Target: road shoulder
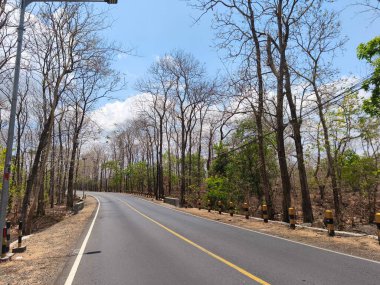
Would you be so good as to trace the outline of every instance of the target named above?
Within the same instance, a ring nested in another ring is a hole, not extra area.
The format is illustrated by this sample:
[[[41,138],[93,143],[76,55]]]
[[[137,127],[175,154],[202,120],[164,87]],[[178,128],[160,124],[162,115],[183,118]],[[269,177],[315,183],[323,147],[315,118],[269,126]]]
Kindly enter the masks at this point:
[[[55,281],[61,274],[71,256],[76,255],[76,250],[78,243],[82,238],[83,234],[90,223],[97,207],[97,202],[95,198],[91,197],[87,197],[84,209],[76,215],[69,216],[62,221],[42,231],[30,236],[25,242],[27,246],[27,251],[14,256],[11,262],[4,263],[0,265],[2,276],[1,284],[7,285],[40,284],[45,284],[50,285],[55,283]]]
[[[194,208],[178,208],[153,199],[137,196],[137,197],[152,203],[201,218],[218,222],[248,230],[251,230],[259,233],[289,240],[290,241],[304,244],[315,247],[348,255],[380,262],[380,246],[377,240],[366,236],[360,237],[344,237],[342,236],[330,237],[324,232],[313,231],[306,228],[298,228],[295,230],[291,230],[288,226],[280,224],[266,223],[253,219],[246,220],[242,215],[234,215],[232,218],[228,213],[223,213],[220,215],[215,211],[208,212],[207,210]]]

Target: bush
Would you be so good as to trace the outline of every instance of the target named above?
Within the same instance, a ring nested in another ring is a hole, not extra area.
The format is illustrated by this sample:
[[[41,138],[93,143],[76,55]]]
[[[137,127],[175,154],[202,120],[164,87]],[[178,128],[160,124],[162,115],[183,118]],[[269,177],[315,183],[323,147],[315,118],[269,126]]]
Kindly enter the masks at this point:
[[[216,205],[217,201],[221,200],[225,206],[228,199],[230,186],[227,178],[224,177],[212,176],[208,178],[207,177],[206,182],[208,191],[206,196],[208,200],[210,200],[212,205]]]

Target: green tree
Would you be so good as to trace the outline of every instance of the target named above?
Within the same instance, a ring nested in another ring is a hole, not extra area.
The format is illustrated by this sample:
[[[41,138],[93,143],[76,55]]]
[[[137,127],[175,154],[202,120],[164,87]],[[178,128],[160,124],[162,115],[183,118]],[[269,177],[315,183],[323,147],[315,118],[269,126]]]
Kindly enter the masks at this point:
[[[119,161],[113,160],[111,160],[104,163],[103,162],[102,168],[104,169],[108,169],[110,172],[110,182],[109,186],[113,189],[118,189],[121,184],[123,177],[123,172],[121,168],[120,169],[120,165]],[[121,189],[118,190],[121,191]]]
[[[362,43],[358,46],[357,50],[357,54],[358,58],[362,60],[366,60],[374,69],[373,73],[369,78],[364,81],[363,86],[364,90],[371,91],[371,97],[364,101],[363,108],[366,112],[372,116],[376,116],[380,117],[380,36],[378,36],[366,43]]]
[[[229,152],[224,144],[219,144],[215,146],[216,156],[211,166],[211,176],[206,180],[208,192],[207,197],[213,202],[220,200],[224,202],[231,200],[237,203],[247,202],[252,195],[256,196],[260,202],[264,197],[264,193],[260,183],[262,179],[260,175],[259,165],[260,161],[258,155],[258,140],[256,134],[255,121],[251,119],[241,120],[236,131],[229,142],[233,145],[244,146]],[[268,169],[275,177],[278,172],[274,150],[268,146],[270,145],[265,143],[264,148]]]
[[[131,190],[140,192],[142,193],[147,188],[148,180],[148,179],[146,171],[147,166],[146,162],[142,161],[134,163],[133,163],[129,165],[128,166],[124,171],[124,172],[127,176],[131,189]]]

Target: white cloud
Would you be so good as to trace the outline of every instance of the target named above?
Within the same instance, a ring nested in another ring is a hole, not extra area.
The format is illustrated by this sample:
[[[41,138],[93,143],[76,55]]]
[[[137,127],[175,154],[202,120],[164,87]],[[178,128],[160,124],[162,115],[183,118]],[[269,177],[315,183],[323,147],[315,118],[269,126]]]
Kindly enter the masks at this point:
[[[107,103],[103,106],[96,110],[91,114],[91,118],[101,129],[107,133],[112,131],[120,124],[128,120],[136,118],[138,114],[141,109],[141,104],[147,101],[147,95],[143,94],[139,94],[128,98],[123,101],[118,101]]]

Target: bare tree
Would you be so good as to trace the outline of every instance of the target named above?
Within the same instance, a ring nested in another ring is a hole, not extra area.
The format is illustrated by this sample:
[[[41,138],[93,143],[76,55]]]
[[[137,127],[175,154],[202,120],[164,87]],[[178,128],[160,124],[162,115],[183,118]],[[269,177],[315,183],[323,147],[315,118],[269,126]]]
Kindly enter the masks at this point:
[[[331,60],[337,50],[344,44],[345,40],[340,40],[340,27],[337,14],[327,10],[322,7],[322,3],[317,3],[300,21],[296,26],[296,31],[294,38],[301,51],[299,59],[302,61],[302,65],[298,65],[299,70],[293,67],[298,76],[307,82],[306,87],[310,86],[315,97],[323,133],[324,143],[328,164],[328,174],[330,177],[334,200],[335,215],[338,225],[342,226],[342,206],[341,191],[338,185],[337,178],[336,167],[331,147],[329,128],[325,118],[325,114],[327,107],[323,98],[327,95],[324,90],[331,81],[336,73],[332,66]]]
[[[378,19],[380,16],[380,0],[364,0],[356,2],[356,5],[362,8],[362,12],[364,13],[368,13],[372,14],[374,20]]]
[[[75,72],[75,82],[73,87],[68,90],[68,105],[72,108],[72,112],[68,112],[68,114],[73,113],[73,133],[71,154],[68,178],[67,208],[71,208],[73,204],[74,171],[79,142],[79,136],[82,130],[88,112],[92,110],[97,102],[111,92],[115,91],[121,87],[119,84],[121,77],[110,68],[111,62],[115,49],[109,46],[104,46],[100,38],[96,38],[93,33],[91,36],[92,41],[88,43],[88,45],[83,47],[86,52],[85,58],[78,69]],[[95,33],[94,26],[90,32]]]
[[[158,139],[157,148],[157,182],[158,188],[157,199],[164,196],[163,163],[164,125],[167,111],[170,106],[170,91],[171,93],[175,83],[175,75],[171,72],[170,67],[172,59],[169,55],[166,55],[158,60],[158,61],[152,64],[148,71],[148,77],[139,81],[137,84],[137,89],[141,92],[149,94],[153,103],[152,106],[155,117],[154,124],[157,124],[157,141]]]
[[[197,105],[204,100],[205,93],[201,92],[197,92],[199,87],[205,74],[203,67],[201,65],[193,56],[182,51],[175,51],[170,55],[172,58],[170,66],[170,72],[175,76],[174,88],[171,99],[175,102],[175,116],[178,118],[180,127],[180,154],[181,166],[180,201],[181,205],[183,205],[185,201],[186,185],[186,151],[189,141],[189,137],[192,127]]]
[[[15,24],[12,22],[14,13],[16,11],[16,7],[13,1],[4,0],[0,0],[0,79],[1,85],[4,85],[6,80],[8,80],[9,71],[12,71],[12,69],[9,65],[10,60],[15,57],[16,35],[16,31]]]
[[[22,208],[22,219],[26,226],[25,231],[30,233],[31,227],[31,219],[34,210],[33,203],[30,212],[28,223],[26,223],[28,206],[33,188],[35,187],[37,175],[40,170],[45,168],[46,159],[51,140],[51,133],[53,128],[55,117],[55,112],[60,100],[67,90],[71,83],[75,81],[75,77],[70,75],[84,62],[88,59],[88,55],[92,52],[91,48],[94,43],[94,32],[99,29],[98,22],[99,18],[94,15],[84,4],[70,4],[66,3],[57,5],[53,4],[48,4],[44,6],[37,16],[39,20],[35,23],[36,27],[33,30],[31,46],[32,50],[32,58],[39,72],[39,77],[41,81],[41,87],[43,98],[49,97],[48,104],[44,104],[44,123],[39,138],[39,142],[27,182]]]

